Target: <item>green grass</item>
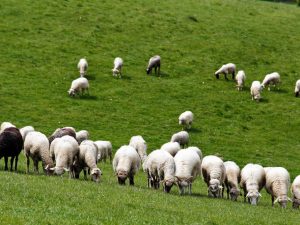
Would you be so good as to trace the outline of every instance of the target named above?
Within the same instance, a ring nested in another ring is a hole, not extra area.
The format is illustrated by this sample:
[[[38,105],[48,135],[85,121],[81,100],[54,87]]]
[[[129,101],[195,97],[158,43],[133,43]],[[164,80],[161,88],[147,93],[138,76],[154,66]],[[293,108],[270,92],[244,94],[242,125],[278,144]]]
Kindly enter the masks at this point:
[[[139,134],[147,141],[149,152],[158,148],[170,139],[171,135],[181,129],[178,124],[178,115],[186,110],[194,111],[195,119],[191,133],[191,144],[201,148],[204,154],[219,154],[226,160],[235,160],[241,167],[250,162],[259,163],[265,166],[282,166],[288,169],[292,178],[299,174],[299,152],[300,100],[293,97],[294,82],[300,78],[299,68],[300,36],[300,10],[294,5],[278,4],[262,1],[213,0],[209,1],[184,0],[180,1],[136,1],[58,1],[2,0],[0,6],[1,17],[0,30],[1,67],[0,74],[0,121],[9,121],[20,127],[30,125],[49,136],[57,127],[72,126],[78,130],[85,129],[90,132],[92,140],[111,140],[115,151],[122,145],[128,143],[131,136]],[[0,215],[2,224],[211,224],[299,224],[299,211],[291,210],[291,203],[285,211],[278,207],[272,208],[270,196],[264,191],[258,207],[231,201],[206,198],[206,188],[201,178],[195,181],[192,196],[179,196],[175,186],[170,195],[146,189],[146,176],[140,171],[136,178],[136,187],[119,187],[110,164],[99,164],[104,174],[100,184],[78,180],[40,175],[25,175],[25,157],[21,154],[18,173],[3,172],[4,160],[0,164]],[[79,59],[86,56],[89,64],[90,96],[75,99],[68,97],[67,92],[73,79],[79,76],[76,66]],[[283,79],[280,91],[262,92],[263,101],[259,103],[251,101],[249,88],[253,80],[262,80],[264,75],[277,70]],[[237,92],[233,81],[217,80],[213,75],[218,66],[228,62],[233,62],[247,73],[246,90]],[[162,55],[162,78],[147,76],[145,70],[149,58],[156,54]],[[124,79],[114,79],[111,72],[113,61],[117,55],[124,59]]]

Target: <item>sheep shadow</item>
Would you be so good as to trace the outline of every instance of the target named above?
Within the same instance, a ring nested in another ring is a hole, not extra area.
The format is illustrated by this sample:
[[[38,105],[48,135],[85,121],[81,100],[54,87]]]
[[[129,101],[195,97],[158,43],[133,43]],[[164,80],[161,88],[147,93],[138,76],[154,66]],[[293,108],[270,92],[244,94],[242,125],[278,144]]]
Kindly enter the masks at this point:
[[[276,93],[283,94],[287,94],[288,92],[288,91],[284,89],[272,90],[272,89],[270,90]]]
[[[78,99],[81,100],[96,100],[99,98],[97,96],[91,95],[81,95],[83,96],[78,96]]]
[[[185,131],[187,131],[193,133],[201,133],[202,132],[201,129],[192,127],[193,128],[191,128]]]
[[[132,80],[131,76],[130,76],[126,74],[122,74],[121,78],[115,77],[113,77],[117,80]]]
[[[88,74],[84,76],[86,77],[85,78],[89,80],[96,80],[96,76],[93,74]]]

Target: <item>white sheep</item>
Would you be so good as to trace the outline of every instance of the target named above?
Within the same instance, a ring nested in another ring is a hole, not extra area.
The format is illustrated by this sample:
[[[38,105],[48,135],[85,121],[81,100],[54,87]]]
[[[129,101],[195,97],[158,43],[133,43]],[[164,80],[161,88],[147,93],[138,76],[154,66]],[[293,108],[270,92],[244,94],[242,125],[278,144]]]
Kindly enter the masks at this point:
[[[236,65],[232,63],[227,63],[229,64],[222,65],[221,68],[218,69],[215,73],[216,78],[219,79],[219,75],[222,74],[224,74],[226,80],[228,80],[227,76],[228,74],[232,74],[232,78],[233,80],[235,79]]]
[[[116,57],[114,60],[114,68],[112,69],[113,75],[114,76],[118,76],[118,74],[121,79],[122,73],[123,59],[119,57]]]
[[[251,86],[250,91],[252,97],[252,101],[253,100],[259,101],[261,99],[261,95],[262,87],[259,81],[253,81]]]
[[[190,195],[192,192],[192,184],[196,177],[201,174],[201,160],[198,154],[195,150],[189,149],[183,149],[179,151],[178,151],[174,158],[176,171],[175,169],[175,177],[177,185],[178,185],[180,194],[184,194],[186,189],[188,188],[188,191]]]
[[[113,160],[113,169],[115,173],[118,178],[118,183],[121,185],[125,185],[125,182],[128,176],[130,185],[134,185],[134,177],[135,175],[138,171],[140,167],[141,161],[140,157],[136,150],[136,149],[131,146],[127,145],[124,145],[119,148],[116,153]]]
[[[205,182],[206,182],[208,189],[208,196],[218,198],[223,197],[224,185],[226,173],[225,167],[222,159],[216,156],[212,155],[208,155],[203,158],[201,168],[203,177]]]
[[[48,176],[50,173],[50,169],[54,166],[52,158],[50,157],[49,148],[49,143],[48,139],[45,135],[40,132],[35,131],[31,131],[26,135],[24,143],[24,153],[27,159],[27,173],[29,173],[29,169],[30,159],[28,158],[32,158],[34,165],[34,172],[38,173],[38,165],[39,161],[42,161],[42,165],[44,169]]]
[[[237,84],[237,88],[240,92],[242,90],[245,82],[246,78],[245,72],[242,70],[238,71],[238,72],[235,78]]]
[[[15,127],[16,129],[16,126],[9,122],[2,122],[0,130],[0,134],[1,133],[7,128],[11,127]]]
[[[89,84],[88,80],[84,77],[79,77],[81,78],[78,78],[72,81],[71,87],[68,92],[70,96],[74,97],[76,94],[80,94],[83,95],[85,91],[86,92],[89,93]]]
[[[294,180],[291,186],[291,190],[293,197],[292,196],[293,208],[297,209],[298,207],[299,209],[300,201],[300,175],[298,175]]]
[[[142,136],[138,135],[136,136],[132,136],[130,140],[129,145],[136,149],[136,150],[140,157],[143,163],[147,157],[147,146],[146,142],[143,138]]]
[[[180,149],[180,144],[177,142],[168,142],[164,144],[163,144],[160,149],[166,151],[172,155],[174,157],[176,154],[181,148]]]
[[[178,121],[179,119],[179,124],[182,125],[182,129],[189,129],[191,128],[194,116],[192,112],[190,111],[186,111],[184,112],[179,116]]]
[[[156,189],[160,188],[158,187],[161,182],[163,185],[163,190],[168,193],[169,193],[172,187],[175,182],[175,163],[174,159],[171,154],[163,150],[155,150],[150,153],[147,158],[144,164],[143,165],[143,169],[146,173],[147,171],[148,183],[148,187],[152,187]]]
[[[266,181],[265,177],[265,173],[264,169],[261,165],[249,163],[241,170],[241,176],[240,187],[243,189],[244,193],[244,202],[246,202],[246,197],[251,205],[257,205],[258,201],[261,196],[260,191],[265,185]]]
[[[266,75],[261,85],[264,89],[266,85],[267,87],[268,85],[268,89],[270,92],[270,85],[274,85],[272,86],[275,87],[280,83],[280,74],[278,72],[274,72],[270,74],[268,74]]]
[[[76,139],[79,144],[83,141],[86,140],[88,140],[89,136],[89,132],[86,130],[81,130],[77,132],[76,133]]]
[[[183,149],[185,147],[183,146],[188,146],[189,140],[189,136],[188,132],[184,131],[180,131],[180,132],[173,134],[171,138],[170,142],[178,142]]]
[[[93,142],[97,145],[98,149],[98,154],[97,161],[102,161],[106,162],[106,158],[108,157],[110,158],[110,162],[112,162],[112,145],[110,141],[102,141],[101,140]]]
[[[227,191],[227,197],[229,200],[229,194],[231,199],[231,200],[236,201],[240,193],[240,191],[238,185],[240,182],[241,177],[240,176],[240,169],[238,165],[235,162],[231,161],[226,161],[225,163],[224,161],[225,171],[226,171],[225,184]]]
[[[295,92],[295,97],[298,97],[300,92],[300,79],[298,80],[297,80],[295,85],[295,89],[294,94]]]
[[[191,147],[186,148],[186,150],[192,150],[196,152],[200,158],[201,161],[203,159],[203,155],[202,152],[198,147],[194,146],[189,146]]]
[[[267,167],[265,170],[266,181],[265,188],[268,193],[271,194],[272,200],[272,206],[278,202],[281,206],[281,207],[286,208],[287,201],[291,201],[291,200],[288,196],[288,192],[290,184],[290,176],[288,172],[285,168],[281,167]]]
[[[160,75],[161,58],[159,55],[158,55],[154,55],[156,56],[151,57],[149,61],[148,66],[146,70],[147,74],[150,74],[151,73],[153,68],[155,69],[155,74]]]
[[[85,76],[88,68],[88,64],[86,59],[85,58],[81,58],[78,63],[77,68],[79,69],[80,75],[81,77]]]
[[[22,128],[20,128],[20,132],[22,136],[23,140],[24,142],[25,140],[25,139],[28,133],[34,131],[35,131],[33,127],[31,126],[26,126]]]

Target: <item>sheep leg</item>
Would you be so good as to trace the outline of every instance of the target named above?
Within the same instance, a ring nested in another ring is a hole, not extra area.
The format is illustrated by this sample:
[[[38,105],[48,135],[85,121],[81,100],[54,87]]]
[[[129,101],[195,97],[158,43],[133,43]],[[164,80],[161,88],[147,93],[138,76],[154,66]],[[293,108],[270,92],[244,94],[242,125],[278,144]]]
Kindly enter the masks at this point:
[[[274,196],[270,197],[272,198],[272,207],[274,207]]]
[[[227,199],[229,199],[229,188],[227,186]]]
[[[190,182],[189,187],[189,195],[193,194],[192,193],[191,188],[192,190],[192,184]]]
[[[225,79],[228,80],[227,75],[228,74],[224,73]]]
[[[234,81],[235,77],[235,72],[233,70],[232,74],[232,78]]]
[[[133,186],[134,184],[134,178],[131,174],[129,177],[129,184]]]
[[[13,171],[13,166],[14,158],[16,157],[11,157],[10,166],[10,171]]]
[[[84,179],[87,180],[87,172],[85,168],[83,169],[84,173]]]
[[[38,160],[34,160],[34,172],[37,173],[38,173]]]
[[[6,156],[4,157],[5,161],[5,171],[9,170],[8,169],[8,165],[7,167],[8,161],[8,157]]]
[[[158,74],[160,77],[160,65],[158,65]]]
[[[26,156],[27,160],[27,175],[29,173],[29,169],[30,161],[29,156]]]

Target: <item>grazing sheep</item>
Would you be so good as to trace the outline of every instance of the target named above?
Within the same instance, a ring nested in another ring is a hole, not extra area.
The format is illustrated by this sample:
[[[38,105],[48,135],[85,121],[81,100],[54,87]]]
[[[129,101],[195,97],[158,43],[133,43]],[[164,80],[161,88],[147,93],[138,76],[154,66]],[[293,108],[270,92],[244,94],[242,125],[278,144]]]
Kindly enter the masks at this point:
[[[171,138],[170,142],[178,142],[183,149],[185,145],[188,146],[189,139],[189,135],[188,132],[184,131],[180,131],[180,132],[173,134]]]
[[[65,128],[60,128],[56,129],[53,133],[48,139],[50,144],[51,144],[51,143],[55,138],[59,138],[64,136],[67,135],[71,136],[76,139],[76,133],[74,128],[70,127],[63,127]]]
[[[266,87],[264,86],[268,86],[268,90],[270,91],[270,85],[274,85],[272,86],[275,87],[280,83],[280,76],[278,72],[274,72],[270,74],[268,74],[266,75],[261,85],[263,89],[264,88]]]
[[[17,171],[18,157],[23,147],[23,140],[20,132],[18,128],[13,127],[9,127],[5,129],[4,129],[2,133],[0,135],[0,160],[3,156],[5,160],[5,170],[8,170],[8,165],[7,167],[8,161],[8,157],[11,157],[10,166],[11,164],[10,171],[14,170],[13,169],[13,163],[15,159],[15,171]]]
[[[186,150],[192,150],[196,152],[200,158],[201,161],[203,159],[203,155],[201,150],[197,147],[193,146],[189,146],[191,147],[186,148]]]
[[[249,163],[241,170],[241,179],[240,186],[243,190],[244,192],[244,202],[246,202],[246,198],[248,198],[248,202],[252,205],[257,205],[258,201],[261,196],[260,191],[265,185],[266,181],[264,168],[261,166],[262,165]]]
[[[32,158],[34,165],[34,172],[38,173],[38,162],[42,160],[42,165],[44,169],[46,174],[49,175],[50,173],[50,169],[54,166],[52,158],[50,157],[49,148],[49,143],[48,139],[45,135],[41,133],[36,131],[29,132],[26,136],[24,143],[24,153],[27,159],[27,173],[29,173],[29,169],[30,159],[28,158]]]
[[[300,175],[298,175],[294,180],[292,184],[291,189],[293,196],[292,200],[293,204],[293,208],[297,209],[298,207],[299,209],[300,201]]]
[[[202,166],[201,166],[203,178],[207,185],[208,189],[208,196],[218,198],[223,197],[224,185],[226,173],[224,164],[221,158],[218,157],[213,155],[208,155],[210,156],[205,156],[202,161]]]
[[[73,97],[77,94],[80,94],[83,95],[85,91],[86,92],[89,94],[89,84],[88,80],[84,77],[80,77],[72,81],[71,87],[68,92],[69,95]]]
[[[184,194],[186,189],[188,188],[188,191],[190,195],[192,192],[192,184],[196,177],[201,174],[201,160],[198,154],[195,150],[189,149],[183,149],[179,151],[178,151],[174,158],[176,171],[175,169],[175,177],[177,185],[178,185],[180,194]]]
[[[7,128],[12,127],[16,127],[16,126],[9,122],[4,122],[1,124],[0,133],[1,133]]]
[[[237,201],[238,196],[240,195],[240,191],[238,185],[240,182],[241,177],[240,176],[240,169],[238,165],[235,162],[231,161],[226,161],[225,163],[224,161],[225,171],[226,171],[225,184],[227,191],[227,199],[229,199],[229,194],[232,201]]]
[[[85,76],[88,68],[88,64],[86,59],[85,58],[81,58],[79,61],[77,66],[79,70],[80,74],[81,77]]]
[[[266,182],[265,186],[266,190],[272,197],[272,206],[278,202],[281,206],[282,208],[286,208],[287,201],[291,201],[291,200],[288,196],[288,192],[290,184],[290,176],[288,172],[285,168],[281,167],[267,167],[265,170]]]
[[[252,98],[252,100],[256,100],[257,102],[260,101],[261,97],[262,86],[261,85],[259,81],[253,81],[251,86],[250,91]]]
[[[222,66],[219,70],[218,69],[215,73],[216,78],[219,79],[219,75],[223,73],[225,77],[226,80],[228,80],[227,76],[228,74],[232,74],[232,78],[233,80],[235,79],[236,65],[232,63],[227,63],[229,64],[222,65]]]
[[[109,157],[110,159],[110,164],[112,161],[112,145],[110,141],[96,141],[94,142],[98,148],[98,152],[97,161],[102,161],[106,162],[106,158]]]
[[[142,136],[138,135],[139,136],[133,136],[131,137],[129,145],[136,149],[136,150],[140,157],[143,163],[147,157],[147,145],[145,141]]]
[[[89,132],[86,130],[83,130],[76,132],[76,139],[79,144],[83,141],[86,140],[88,140],[89,136]]]
[[[238,91],[241,91],[243,88],[245,81],[246,78],[245,73],[243,70],[242,70],[238,71],[238,72],[235,79],[237,84],[237,87]]]
[[[94,142],[89,140],[85,140],[80,144],[79,149],[79,155],[78,159],[76,159],[73,165],[74,165],[75,178],[79,178],[80,173],[83,169],[84,173],[84,178],[87,179],[87,170],[89,169],[91,172],[91,179],[95,182],[99,182],[102,174],[101,170],[97,167],[98,148],[97,147],[94,143]]]
[[[180,144],[177,142],[168,142],[164,144],[163,144],[160,149],[166,151],[172,155],[174,157],[176,154],[181,148],[180,149]]]
[[[193,114],[191,111],[186,111],[184,112],[180,115],[178,119],[179,119],[179,124],[182,125],[182,129],[190,129],[192,125],[194,115]]]
[[[175,182],[175,163],[174,159],[171,154],[163,150],[155,150],[150,153],[145,162],[143,165],[143,170],[148,173],[147,174],[148,182],[148,187],[152,187],[153,188],[158,189],[161,182],[163,185],[163,190],[168,193],[169,193],[172,187]]]
[[[23,141],[25,141],[25,139],[28,133],[34,131],[34,128],[31,126],[26,126],[20,129],[21,136],[22,134]]]
[[[113,75],[114,76],[118,76],[118,74],[121,79],[122,73],[123,59],[119,57],[116,57],[114,60],[114,68],[112,69]]]
[[[146,70],[147,74],[150,74],[151,73],[153,68],[155,69],[155,74],[160,75],[161,58],[159,55],[158,55],[151,57],[149,61],[148,66]]]
[[[141,162],[140,157],[136,150],[132,146],[124,145],[118,149],[114,157],[113,162],[113,169],[116,174],[118,178],[118,183],[121,185],[125,185],[125,182],[128,176],[130,185],[134,185],[134,176],[138,171],[140,167]]]
[[[298,80],[297,81],[295,85],[295,97],[298,97],[300,92],[300,79]]]

